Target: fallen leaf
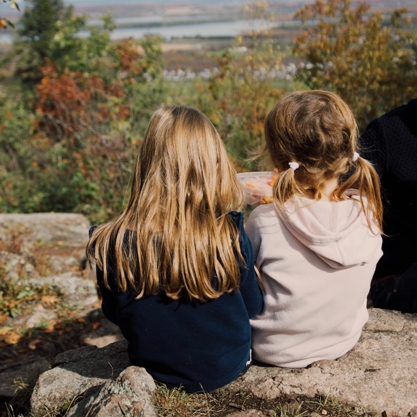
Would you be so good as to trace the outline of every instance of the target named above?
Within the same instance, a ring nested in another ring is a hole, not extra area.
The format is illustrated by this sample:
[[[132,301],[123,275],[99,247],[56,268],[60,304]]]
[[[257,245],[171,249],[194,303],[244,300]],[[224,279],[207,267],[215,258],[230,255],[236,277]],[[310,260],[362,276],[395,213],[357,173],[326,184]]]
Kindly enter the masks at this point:
[[[59,301],[59,298],[54,295],[45,295],[41,297],[41,301],[48,305],[49,306],[51,306],[55,304]]]
[[[38,339],[36,339],[32,340],[28,345],[28,348],[32,350],[36,350],[37,347],[35,346],[42,340]]]
[[[93,330],[94,329],[95,331],[99,326],[100,328],[101,322],[98,321],[96,322],[92,325]]]
[[[10,331],[9,333],[5,335],[4,340],[7,344],[12,345],[18,343],[18,341],[23,337],[14,331]]]
[[[55,323],[54,321],[51,321],[47,322],[47,325],[45,329],[44,330],[45,333],[52,333],[55,329]]]

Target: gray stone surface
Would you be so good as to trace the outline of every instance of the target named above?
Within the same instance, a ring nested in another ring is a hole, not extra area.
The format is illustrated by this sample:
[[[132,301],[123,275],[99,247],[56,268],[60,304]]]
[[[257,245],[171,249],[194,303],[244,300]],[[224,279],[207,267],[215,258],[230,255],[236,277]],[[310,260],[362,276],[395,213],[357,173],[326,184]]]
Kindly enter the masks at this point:
[[[81,254],[77,253],[78,256],[74,256],[70,255],[65,257],[61,256],[53,255],[49,257],[48,262],[48,266],[50,271],[55,275],[59,275],[70,269],[75,269],[80,266],[80,260],[84,259],[84,251],[83,250]]]
[[[85,247],[88,240],[89,221],[82,215],[78,214],[56,213],[37,213],[35,214],[0,214],[0,263],[6,266],[6,274],[1,278],[8,279],[35,278],[40,275],[58,275],[68,272],[77,272],[86,267]]]
[[[6,251],[0,249],[0,261],[2,265],[3,274],[2,279],[4,281],[18,281],[22,278],[20,277],[38,278],[39,274],[36,270],[33,264],[29,262],[25,256],[20,255]]]
[[[7,230],[20,228],[22,232],[27,231],[25,241],[27,245],[32,245],[36,242],[45,244],[61,242],[68,246],[85,246],[88,240],[88,232],[90,225],[89,221],[81,214],[63,213],[35,213],[31,214],[0,214],[0,232],[6,233]]]
[[[143,368],[130,366],[117,377],[115,381],[107,381],[100,391],[84,399],[69,411],[68,417],[83,417],[87,414],[92,417],[127,416],[157,417],[152,402],[152,396],[156,387],[152,378]]]
[[[37,382],[31,398],[31,404],[32,410],[35,414],[53,410],[58,406],[72,400],[81,395],[86,391],[98,387],[104,386],[107,381],[114,379],[125,369],[130,365],[127,353],[127,344],[124,340],[110,345],[101,349],[91,346],[68,351],[61,354],[56,357],[52,365],[52,369],[41,374]]]
[[[51,320],[55,320],[58,316],[57,315],[54,311],[48,310],[45,309],[40,306],[39,307],[35,307],[33,311],[29,315],[25,317],[24,325],[29,328],[31,328],[39,326],[42,322],[46,322]]]
[[[93,281],[82,278],[78,275],[71,272],[68,272],[60,275],[29,279],[28,282],[32,284],[41,286],[46,284],[51,287],[56,286],[64,295],[62,301],[70,305],[87,306],[98,303],[98,297],[95,283]]]
[[[312,397],[315,395],[330,396],[343,402],[361,407],[369,411],[380,413],[385,411],[391,416],[406,416],[417,404],[417,314],[414,315],[376,309],[370,309],[370,318],[357,345],[349,353],[334,361],[320,361],[307,368],[297,369],[290,369],[271,367],[252,366],[245,375],[226,387],[230,390],[250,390],[257,396],[273,400],[283,394],[292,396],[303,395]]]
[[[117,416],[135,416],[139,415],[152,417],[156,416],[151,399],[156,386],[150,375],[142,368],[131,366],[127,354],[127,344],[124,340],[100,349],[92,346],[65,352],[56,357],[52,369],[40,375],[31,398],[31,405],[33,414],[40,414],[55,411],[66,402],[73,401],[73,405],[66,416],[79,417],[87,415],[92,417]]]

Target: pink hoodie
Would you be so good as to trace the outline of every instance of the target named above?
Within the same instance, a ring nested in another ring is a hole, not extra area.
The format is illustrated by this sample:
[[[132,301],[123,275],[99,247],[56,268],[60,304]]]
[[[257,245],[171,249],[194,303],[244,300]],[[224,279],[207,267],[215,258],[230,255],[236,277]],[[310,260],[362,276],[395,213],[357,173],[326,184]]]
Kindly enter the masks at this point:
[[[279,217],[273,204],[260,206],[253,211],[245,227],[253,245],[256,265],[260,270],[265,287],[263,312],[252,320],[254,358],[265,363],[285,367],[304,367],[318,360],[335,359],[347,352],[355,345],[368,318],[366,306],[370,283],[376,264],[382,254],[381,247],[382,240],[379,233],[374,234],[369,228],[354,189],[346,193],[350,198],[339,202],[317,201],[298,197],[286,204],[286,210]],[[375,225],[374,232],[379,232]]]

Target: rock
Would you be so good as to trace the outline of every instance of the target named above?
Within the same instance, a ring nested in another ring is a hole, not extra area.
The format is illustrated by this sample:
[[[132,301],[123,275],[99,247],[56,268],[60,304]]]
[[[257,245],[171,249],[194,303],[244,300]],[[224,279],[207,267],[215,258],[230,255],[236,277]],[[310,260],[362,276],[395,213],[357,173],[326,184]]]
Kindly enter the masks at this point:
[[[138,415],[149,417],[157,417],[152,402],[152,397],[156,387],[152,378],[143,368],[131,366],[124,370],[115,381],[108,381],[101,389],[99,393],[95,393],[93,397],[86,398],[79,403],[69,411],[68,417],[83,417],[87,415],[94,417],[123,416],[127,415],[134,416]]]
[[[53,255],[49,257],[48,262],[48,267],[51,274],[56,275],[62,274],[71,269],[75,270],[83,261],[85,257],[84,253],[80,254],[76,257],[71,255],[66,257],[62,256]]]
[[[25,323],[26,327],[31,328],[36,327],[42,323],[43,321],[47,321],[54,320],[58,317],[56,313],[53,311],[44,309],[44,308],[39,307],[35,307],[33,311],[30,315],[26,317]]]
[[[17,282],[24,278],[29,277],[40,277],[34,266],[28,262],[26,260],[23,256],[9,252],[4,251],[0,251],[0,262],[2,269],[2,280],[7,282],[12,281]]]
[[[31,399],[32,412],[35,414],[42,414],[42,412],[54,412],[66,402],[74,400],[87,392],[96,393],[110,380],[116,379],[123,370],[130,366],[130,362],[127,353],[127,342],[120,341],[101,349],[91,346],[64,352],[56,357],[52,365],[52,369],[41,374],[34,389]]]
[[[34,356],[26,360],[7,364],[0,366],[0,372],[1,376],[0,381],[0,397],[12,398],[14,396],[15,392],[18,387],[15,383],[34,384],[40,374],[50,368],[50,363],[40,356]]]
[[[416,407],[412,407],[414,408],[410,410],[407,416],[408,417],[417,417],[417,405]]]
[[[228,385],[226,389],[235,391],[244,390],[253,392],[256,396],[269,399],[274,399],[282,395],[296,396],[301,395],[312,397],[316,395],[330,396],[339,401],[379,413],[385,411],[389,414],[404,416],[417,406],[417,314],[404,314],[387,310],[371,309],[369,322],[364,329],[361,339],[351,351],[335,361],[320,361],[307,368],[298,369],[252,366],[245,375]]]
[[[38,278],[39,274],[34,267],[24,256],[2,250],[0,250],[0,264],[2,268],[2,280],[7,282],[12,280],[16,282],[24,278]]]
[[[63,299],[64,302],[70,305],[83,306],[88,306],[98,302],[98,297],[95,282],[81,278],[73,273],[68,272],[61,275],[36,278],[30,279],[28,282],[35,285],[41,286],[46,284],[51,287],[55,286],[58,289],[64,294]]]
[[[73,247],[78,247],[85,246],[88,240],[88,232],[90,225],[89,221],[81,214],[59,213],[35,213],[31,214],[0,214],[0,236],[13,229],[15,230],[20,229],[21,233],[25,234],[24,244],[32,246],[35,242],[45,244],[55,244],[61,242],[66,246]]]
[[[8,252],[12,262],[7,262],[10,270],[5,278],[17,277],[22,278],[26,276],[37,277],[33,274],[44,276],[51,275],[59,275],[66,272],[73,272],[85,269],[86,265],[85,247],[88,240],[89,221],[82,215],[78,214],[54,213],[38,213],[34,214],[0,214],[0,263],[6,258],[1,252]]]

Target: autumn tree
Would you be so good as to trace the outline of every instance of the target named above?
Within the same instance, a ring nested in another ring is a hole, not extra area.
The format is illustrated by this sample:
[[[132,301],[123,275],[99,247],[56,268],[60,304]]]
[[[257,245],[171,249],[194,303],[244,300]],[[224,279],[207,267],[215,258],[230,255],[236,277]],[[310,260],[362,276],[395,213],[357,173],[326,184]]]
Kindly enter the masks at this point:
[[[57,34],[64,28],[68,26],[68,24],[73,17],[73,7],[65,5],[63,0],[26,0],[27,4],[20,20],[16,36],[14,40],[14,47],[11,56],[6,57],[8,60],[13,59],[16,70],[17,77],[27,85],[33,86],[39,82],[42,77],[41,69],[49,60],[53,59],[53,55],[56,50],[53,46],[57,39]],[[84,24],[82,19],[75,23],[79,31]]]
[[[357,117],[361,130],[374,118],[388,110],[407,101],[415,95],[417,84],[417,69],[412,44],[414,34],[407,28],[406,9],[399,9],[392,12],[388,21],[383,13],[370,11],[370,5],[364,2],[359,2],[353,5],[351,0],[318,0],[313,4],[304,5],[296,14],[294,18],[299,18],[304,23],[310,22],[310,26],[296,40],[294,51],[305,62],[304,67],[299,70],[298,76],[309,88],[330,90],[339,93],[352,107]]]

